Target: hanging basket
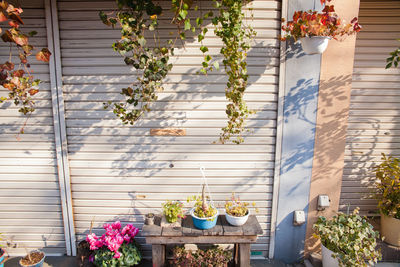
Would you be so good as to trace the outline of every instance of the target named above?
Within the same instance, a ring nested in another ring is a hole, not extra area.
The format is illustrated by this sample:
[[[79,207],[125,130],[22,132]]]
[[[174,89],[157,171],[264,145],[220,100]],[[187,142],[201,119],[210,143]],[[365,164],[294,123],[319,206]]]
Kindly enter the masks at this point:
[[[322,54],[326,49],[328,45],[328,43],[331,38],[326,36],[314,36],[310,37],[306,37],[300,38],[300,41],[303,49],[305,53],[310,55],[315,54]]]
[[[216,213],[213,217],[211,217],[201,218],[196,216],[194,213],[195,208],[194,210],[194,208],[190,210],[190,213],[192,217],[194,226],[198,229],[204,230],[213,228],[216,224],[219,213],[218,209]],[[210,207],[214,208],[213,206]]]

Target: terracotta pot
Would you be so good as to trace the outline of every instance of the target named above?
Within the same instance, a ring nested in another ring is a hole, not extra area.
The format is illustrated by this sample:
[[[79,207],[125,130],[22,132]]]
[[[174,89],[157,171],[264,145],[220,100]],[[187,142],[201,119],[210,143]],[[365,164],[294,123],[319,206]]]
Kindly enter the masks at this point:
[[[326,49],[328,45],[329,40],[331,39],[330,37],[322,36],[315,36],[311,37],[306,37],[300,38],[300,41],[302,45],[302,47],[305,53],[310,55],[315,54],[322,54]]]
[[[381,230],[380,232],[382,237],[384,237],[384,242],[394,246],[400,247],[400,220],[398,219],[381,214]]]

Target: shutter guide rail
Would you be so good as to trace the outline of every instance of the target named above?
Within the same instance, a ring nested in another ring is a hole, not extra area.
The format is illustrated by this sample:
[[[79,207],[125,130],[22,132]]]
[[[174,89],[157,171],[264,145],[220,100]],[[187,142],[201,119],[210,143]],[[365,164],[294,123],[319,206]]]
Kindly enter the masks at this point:
[[[52,53],[51,59],[49,63],[50,73],[50,78],[52,101],[55,139],[58,170],[58,175],[61,199],[63,219],[64,223],[64,230],[66,245],[67,255],[76,256],[76,251],[75,234],[73,217],[69,164],[67,156],[67,144],[66,129],[64,107],[64,102],[62,90],[61,59],[60,51],[59,34],[57,8],[56,0],[45,0],[45,5],[47,32],[48,46]]]

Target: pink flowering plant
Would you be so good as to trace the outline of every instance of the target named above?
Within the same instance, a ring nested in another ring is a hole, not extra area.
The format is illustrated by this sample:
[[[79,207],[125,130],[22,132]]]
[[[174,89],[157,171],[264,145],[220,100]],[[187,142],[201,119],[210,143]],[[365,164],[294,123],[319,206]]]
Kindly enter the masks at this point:
[[[133,266],[139,264],[142,257],[134,238],[140,230],[131,224],[128,224],[122,228],[121,223],[117,221],[111,224],[106,224],[102,227],[107,231],[102,236],[98,236],[94,233],[89,234],[86,239],[90,245],[90,249],[94,251],[92,260],[95,265],[101,267],[118,267]]]

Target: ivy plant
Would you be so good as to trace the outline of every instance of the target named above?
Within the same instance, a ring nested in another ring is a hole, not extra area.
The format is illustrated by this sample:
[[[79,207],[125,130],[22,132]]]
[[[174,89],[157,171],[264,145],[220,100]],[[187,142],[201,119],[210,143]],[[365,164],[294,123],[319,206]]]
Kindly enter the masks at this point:
[[[332,257],[338,259],[339,266],[373,266],[381,257],[381,252],[376,250],[377,243],[375,239],[379,238],[379,233],[373,229],[373,226],[369,223],[365,217],[358,216],[358,208],[349,215],[341,213],[330,219],[323,217],[319,217],[317,221],[313,226],[315,233],[315,237],[319,238],[324,246],[333,252]]]
[[[0,64],[0,85],[8,90],[8,97],[0,97],[0,103],[7,101],[12,101],[19,109],[19,111],[25,115],[30,115],[35,109],[34,107],[35,101],[31,98],[39,92],[38,86],[41,81],[33,77],[28,59],[36,49],[29,43],[29,38],[37,34],[36,30],[28,33],[23,32],[21,28],[24,23],[21,17],[23,9],[14,6],[3,0],[0,3],[0,23],[8,23],[8,29],[4,29],[2,24],[0,28],[1,40],[5,43],[9,45],[10,49],[9,59],[5,62]],[[51,54],[47,48],[44,48],[36,53],[36,60],[41,61],[48,62]],[[16,55],[19,59],[19,63],[12,62],[12,57]]]
[[[138,77],[132,85],[121,90],[121,94],[125,97],[125,101],[118,103],[109,102],[104,105],[106,109],[111,107],[116,115],[125,124],[133,124],[142,117],[144,113],[150,111],[150,104],[157,100],[157,93],[163,90],[162,82],[172,68],[170,58],[174,53],[174,47],[178,39],[185,40],[187,31],[198,32],[197,39],[201,44],[200,49],[204,56],[202,67],[199,72],[205,74],[214,69],[218,69],[220,64],[216,61],[210,65],[212,58],[208,53],[209,49],[202,43],[208,30],[203,24],[206,19],[210,19],[215,27],[214,33],[223,40],[223,46],[220,51],[224,58],[223,63],[228,79],[227,86],[225,92],[227,98],[230,102],[225,109],[228,119],[227,127],[222,128],[219,141],[224,144],[228,140],[238,144],[244,141],[242,135],[245,128],[245,121],[253,111],[249,109],[243,98],[247,84],[248,79],[246,59],[251,40],[255,35],[255,31],[245,24],[245,16],[243,12],[243,6],[248,3],[244,0],[214,0],[215,6],[219,12],[216,16],[210,9],[206,12],[191,0],[171,0],[171,9],[173,13],[172,24],[177,26],[177,34],[166,42],[162,42],[159,36],[158,18],[163,12],[162,7],[149,0],[117,0],[118,9],[114,15],[108,15],[103,12],[99,14],[104,24],[114,27],[118,24],[121,28],[121,39],[113,44],[113,49],[122,55],[126,64],[134,67],[138,72]],[[155,45],[150,45],[146,37],[148,32],[152,32],[152,39]],[[200,11],[200,17],[190,18],[190,11]]]
[[[398,67],[400,60],[400,47],[390,53],[390,58],[389,56],[386,60],[387,64],[385,68],[388,69],[394,66],[394,67]],[[400,39],[396,39],[399,41],[400,41]]]

